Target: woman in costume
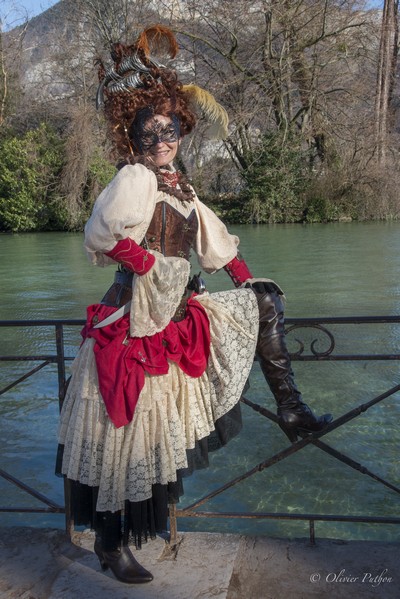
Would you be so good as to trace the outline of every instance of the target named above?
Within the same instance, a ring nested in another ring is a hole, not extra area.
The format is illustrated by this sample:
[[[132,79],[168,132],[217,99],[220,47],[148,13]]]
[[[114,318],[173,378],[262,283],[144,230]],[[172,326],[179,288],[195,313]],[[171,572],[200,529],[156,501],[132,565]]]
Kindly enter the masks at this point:
[[[183,493],[182,477],[208,464],[208,451],[221,447],[239,432],[241,426],[239,400],[256,354],[278,405],[279,425],[293,442],[299,432],[321,431],[331,420],[330,414],[317,418],[303,401],[295,385],[285,342],[282,293],[276,284],[267,279],[254,279],[238,251],[239,239],[228,232],[224,224],[198,198],[184,175],[172,165],[182,138],[194,129],[199,108],[206,112],[220,138],[227,134],[227,114],[207,92],[195,86],[182,86],[174,72],[160,64],[154,56],[162,49],[174,58],[178,48],[172,32],[161,25],[147,28],[131,47],[116,43],[112,55],[114,65],[107,70],[102,67],[97,102],[104,108],[119,159],[123,159],[118,173],[98,198],[85,229],[85,247],[94,265],[118,264],[115,281],[100,303],[89,307],[84,339],[75,362],[61,415],[59,435],[61,461],[60,472],[72,482],[72,511],[77,524],[91,525],[96,530],[95,551],[103,568],[110,568],[118,579],[127,583],[149,582],[154,577],[136,561],[127,544],[132,540],[139,549],[143,539],[167,530],[168,504],[176,502]],[[237,289],[208,295],[199,276],[190,278],[189,252],[194,249],[202,269],[209,274],[224,268]]]

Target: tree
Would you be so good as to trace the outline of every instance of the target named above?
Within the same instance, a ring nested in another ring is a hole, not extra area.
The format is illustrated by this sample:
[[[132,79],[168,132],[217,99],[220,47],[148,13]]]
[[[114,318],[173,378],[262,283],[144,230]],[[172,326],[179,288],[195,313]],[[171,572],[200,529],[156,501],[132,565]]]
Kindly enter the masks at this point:
[[[251,145],[251,128],[286,130],[294,125],[308,133],[318,146],[319,120],[323,119],[323,100],[337,91],[335,82],[324,80],[323,73],[335,63],[341,63],[342,67],[347,65],[351,48],[351,31],[363,28],[366,24],[363,15],[354,12],[354,2],[322,2],[318,0],[273,0],[251,1],[243,5],[211,0],[204,2],[189,0],[186,5],[191,12],[191,30],[185,22],[180,28],[181,34],[191,42],[185,46],[193,61],[192,72],[219,91],[232,115],[236,126],[236,140],[230,139],[231,149],[239,165],[246,165],[246,151]]]
[[[28,22],[27,11],[16,4],[4,3],[4,1],[0,3],[0,128],[4,125],[8,116],[12,115],[13,111],[16,107],[16,99],[19,94],[19,80],[18,73],[24,38]]]
[[[392,108],[394,84],[396,76],[396,71],[398,54],[399,32],[398,14],[399,8],[399,0],[385,0],[383,9],[380,42],[376,92],[375,113],[375,121],[378,163],[384,162],[387,156],[388,136],[393,126],[393,112]]]
[[[225,144],[226,150],[247,184],[265,153],[265,140],[275,136],[274,148],[279,145],[284,153],[286,145],[301,138],[303,159],[310,172],[324,172],[339,160],[342,153],[342,144],[349,142],[348,125],[352,131],[356,122],[362,126],[368,108],[365,101],[368,83],[366,79],[364,94],[359,94],[357,73],[372,70],[372,61],[368,49],[373,23],[366,12],[358,10],[360,3],[349,0],[337,2],[330,0],[264,0],[233,4],[219,0],[188,0],[185,4],[187,11],[178,26],[186,53],[187,74],[215,93],[228,110],[231,118],[231,133]],[[277,169],[282,161],[277,155]],[[346,112],[346,104],[351,108]]]

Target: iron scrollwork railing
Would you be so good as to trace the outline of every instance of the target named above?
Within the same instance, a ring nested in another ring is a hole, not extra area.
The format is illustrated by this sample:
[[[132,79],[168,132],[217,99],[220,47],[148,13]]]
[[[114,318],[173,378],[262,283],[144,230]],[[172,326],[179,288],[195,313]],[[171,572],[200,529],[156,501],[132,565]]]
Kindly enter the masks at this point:
[[[400,316],[366,316],[364,317],[337,317],[315,318],[286,318],[286,334],[289,340],[293,333],[297,331],[318,331],[322,336],[322,340],[317,338],[310,341],[309,354],[305,354],[305,342],[296,337],[296,341],[299,346],[298,351],[291,351],[291,360],[306,361],[381,361],[400,360],[400,354],[394,353],[356,354],[333,353],[337,346],[337,342],[334,334],[326,326],[347,325],[400,324]],[[327,347],[322,350],[317,350],[317,344],[323,342],[324,338],[327,343]]]
[[[170,547],[177,543],[177,517],[274,519],[285,520],[304,520],[309,522],[310,540],[314,542],[316,521],[364,522],[382,524],[400,524],[400,517],[381,517],[311,514],[243,512],[223,512],[201,511],[197,509],[214,497],[223,493],[240,482],[300,451],[311,444],[326,453],[350,467],[368,476],[396,493],[400,494],[400,488],[320,439],[375,405],[400,391],[400,384],[348,411],[334,420],[323,432],[305,436],[274,455],[267,458],[250,469],[199,499],[190,505],[179,509],[175,506],[170,506]],[[400,360],[400,354],[394,352],[369,354],[337,353],[337,341],[335,335],[327,326],[345,325],[400,324],[400,316],[383,316],[377,317],[286,318],[286,322],[289,347],[291,336],[296,335],[297,350],[291,353],[292,359],[299,361],[337,361],[360,360],[364,361],[383,360]],[[58,398],[61,407],[65,394],[66,386],[66,374],[65,363],[73,359],[73,356],[65,356],[64,327],[83,326],[84,320],[67,320],[9,321],[0,321],[0,327],[54,327],[56,354],[21,356],[0,356],[0,361],[41,362],[36,366],[1,389],[0,396],[38,372],[49,364],[57,364],[58,384]],[[65,485],[65,507],[59,505],[1,469],[0,477],[22,489],[46,505],[46,508],[30,508],[0,507],[0,512],[35,512],[66,513],[66,531],[71,535],[73,524],[70,513],[70,490],[68,484]],[[242,402],[253,410],[275,422],[277,421],[276,415],[267,409],[243,397]],[[305,339],[299,339],[297,334],[311,331],[319,336],[308,340],[309,348],[307,353]],[[317,348],[322,343],[323,349]]]
[[[335,337],[327,328],[319,324],[301,325],[303,324],[294,324],[291,326],[286,328],[286,335],[288,335],[294,331],[304,329],[304,328],[316,330],[321,333],[322,333],[325,339],[328,338],[329,342],[328,347],[322,351],[317,349],[317,345],[321,341],[318,339],[313,339],[310,343],[310,349],[311,355],[318,359],[326,358],[332,355],[335,348]],[[300,348],[295,352],[290,353],[292,361],[296,359],[300,360],[304,357],[305,345],[304,341],[296,337],[296,341]]]

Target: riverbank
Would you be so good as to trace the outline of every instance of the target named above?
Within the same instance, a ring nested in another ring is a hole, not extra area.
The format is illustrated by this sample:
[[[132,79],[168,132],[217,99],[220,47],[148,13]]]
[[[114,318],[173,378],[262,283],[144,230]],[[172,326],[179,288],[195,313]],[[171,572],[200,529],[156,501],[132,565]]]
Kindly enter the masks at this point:
[[[159,538],[145,545],[140,553],[134,552],[140,562],[154,574],[154,581],[144,585],[128,585],[118,582],[109,572],[103,573],[93,550],[93,532],[74,533],[72,544],[61,530],[23,527],[0,528],[0,599],[127,599],[252,599],[344,599],[350,597],[354,599],[397,599],[400,595],[400,573],[398,569],[399,543],[321,539],[312,547],[308,539],[287,540],[214,533],[184,533],[179,536],[179,546],[176,554],[170,554],[163,539]]]

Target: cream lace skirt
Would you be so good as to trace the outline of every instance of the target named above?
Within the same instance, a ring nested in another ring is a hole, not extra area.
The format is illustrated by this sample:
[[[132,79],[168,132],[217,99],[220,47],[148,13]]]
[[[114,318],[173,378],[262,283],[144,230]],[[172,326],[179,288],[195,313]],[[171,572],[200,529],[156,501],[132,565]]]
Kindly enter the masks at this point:
[[[196,298],[205,307],[210,323],[211,343],[210,356],[206,372],[200,378],[193,378],[183,373],[176,364],[171,362],[168,374],[160,376],[146,376],[145,383],[139,398],[133,420],[124,427],[116,428],[108,417],[99,391],[96,366],[93,349],[94,339],[85,339],[72,366],[72,376],[60,418],[59,441],[64,447],[62,471],[68,478],[93,487],[99,487],[97,511],[116,511],[123,508],[125,500],[136,502],[151,498],[153,483],[166,484],[177,480],[176,471],[187,467],[186,450],[194,448],[196,442],[207,437],[214,429],[214,422],[229,411],[239,400],[253,362],[258,330],[259,315],[256,297],[249,288],[203,295]]]

